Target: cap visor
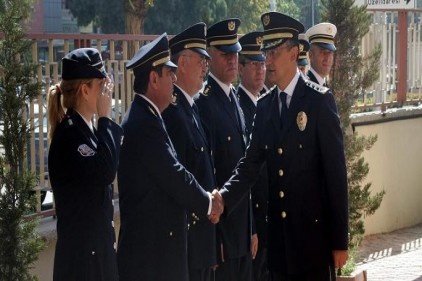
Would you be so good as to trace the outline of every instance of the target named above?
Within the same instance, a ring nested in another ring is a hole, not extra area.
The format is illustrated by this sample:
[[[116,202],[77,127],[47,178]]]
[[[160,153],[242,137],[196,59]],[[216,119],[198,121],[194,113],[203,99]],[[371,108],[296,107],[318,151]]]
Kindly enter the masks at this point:
[[[164,63],[163,64],[169,67],[176,68],[177,68],[177,64],[176,66],[172,61],[168,61]]]
[[[322,43],[316,42],[318,43],[313,43],[315,44],[322,48],[327,49],[331,51],[336,51],[336,47],[332,44]]]
[[[241,51],[241,46],[238,42],[232,45],[214,45],[214,47],[215,47],[221,51],[225,53],[237,53]]]
[[[209,54],[206,51],[206,50],[199,48],[192,48],[189,50],[191,50],[198,53],[199,54],[204,56],[209,59],[211,58]]]
[[[255,61],[261,61],[261,62],[266,60],[266,58],[262,55],[245,55],[243,56],[250,60]]]
[[[306,59],[302,59],[298,60],[297,64],[300,66],[304,66],[308,65],[308,60]]]

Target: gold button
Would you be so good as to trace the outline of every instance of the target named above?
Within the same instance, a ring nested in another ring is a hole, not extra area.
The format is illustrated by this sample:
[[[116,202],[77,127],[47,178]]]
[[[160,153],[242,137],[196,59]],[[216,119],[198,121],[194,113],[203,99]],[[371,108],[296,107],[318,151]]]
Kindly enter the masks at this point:
[[[93,251],[92,250],[91,255],[95,255],[95,251]]]
[[[287,215],[285,211],[282,211],[281,214],[281,216],[283,219],[286,218]]]
[[[168,234],[171,236],[174,234],[171,232]]]
[[[197,224],[196,223],[196,221],[193,221],[193,225]]]
[[[192,213],[192,217],[195,217],[195,213]]]
[[[256,204],[256,208],[259,208],[259,204]]]
[[[205,151],[204,150],[203,146],[202,148],[201,146],[201,152]]]
[[[278,148],[277,151],[280,156],[283,152],[282,148]]]
[[[229,142],[231,139],[231,137],[229,135],[227,139]]]
[[[279,197],[282,198],[284,197],[284,192],[282,191],[279,192]]]
[[[265,145],[265,149],[267,150],[268,149],[268,145]]]
[[[302,144],[299,144],[299,149],[302,149],[303,148]]]
[[[281,168],[279,171],[279,176],[283,176],[284,174],[284,172]]]

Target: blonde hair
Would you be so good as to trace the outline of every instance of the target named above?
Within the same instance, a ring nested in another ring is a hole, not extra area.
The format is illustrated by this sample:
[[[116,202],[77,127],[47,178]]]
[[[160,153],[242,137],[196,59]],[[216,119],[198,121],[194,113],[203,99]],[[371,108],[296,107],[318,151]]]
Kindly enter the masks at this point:
[[[61,122],[65,116],[65,109],[70,108],[75,108],[78,106],[81,88],[81,84],[86,84],[90,85],[93,79],[73,79],[71,80],[62,80],[60,84],[53,85],[48,91],[47,102],[47,106],[48,110],[47,114],[49,127],[49,133],[48,138],[51,140],[57,127]]]

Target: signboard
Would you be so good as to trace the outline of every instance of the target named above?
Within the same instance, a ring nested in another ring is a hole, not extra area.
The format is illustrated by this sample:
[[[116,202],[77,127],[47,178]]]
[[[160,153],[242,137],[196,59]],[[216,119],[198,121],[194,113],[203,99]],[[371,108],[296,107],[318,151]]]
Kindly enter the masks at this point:
[[[404,9],[406,10],[415,9],[415,1],[417,0],[355,0],[355,4],[360,5],[367,5],[367,10],[395,10]]]

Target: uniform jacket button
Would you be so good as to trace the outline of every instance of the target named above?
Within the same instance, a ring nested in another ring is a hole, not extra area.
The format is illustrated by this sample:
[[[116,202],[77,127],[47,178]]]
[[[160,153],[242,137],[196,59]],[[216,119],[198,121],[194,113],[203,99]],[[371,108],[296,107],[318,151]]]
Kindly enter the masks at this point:
[[[279,176],[283,176],[284,174],[284,172],[281,168],[279,171]]]
[[[259,204],[256,204],[256,208],[259,208]]]
[[[286,218],[287,215],[285,211],[282,211],[281,214],[281,216],[283,219]]]
[[[171,236],[174,234],[171,232],[168,234]]]
[[[91,255],[95,255],[95,251],[93,251],[92,250]]]
[[[227,139],[229,142],[231,139],[231,137],[229,135]]]
[[[278,148],[277,151],[277,152],[280,156],[283,152],[282,148]]]
[[[281,198],[285,197],[283,196],[285,195],[283,191],[280,191],[279,193],[279,197]]]

